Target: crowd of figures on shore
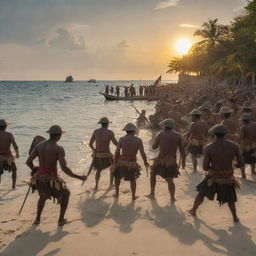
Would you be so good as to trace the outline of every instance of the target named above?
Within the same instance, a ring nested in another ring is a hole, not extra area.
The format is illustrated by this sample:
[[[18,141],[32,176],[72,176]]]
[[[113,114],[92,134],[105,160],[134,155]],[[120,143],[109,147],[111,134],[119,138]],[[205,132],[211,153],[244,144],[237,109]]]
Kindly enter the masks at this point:
[[[133,97],[138,96],[143,97],[159,97],[159,98],[163,97],[166,91],[166,90],[165,86],[147,85],[141,85],[137,88],[132,84],[129,86],[124,86],[123,88],[123,92],[120,91],[120,86],[118,85],[114,87],[114,86],[105,85],[105,94],[120,97]]]
[[[235,168],[239,168],[243,179],[246,179],[245,163],[250,165],[252,175],[255,175],[256,151],[256,114],[254,110],[255,101],[251,94],[222,87],[190,87],[179,85],[164,87],[165,96],[156,104],[156,112],[147,119],[145,110],[141,112],[137,123],[139,127],[144,125],[154,130],[161,131],[154,136],[153,149],[159,149],[159,153],[150,166],[150,193],[146,196],[154,201],[155,197],[156,176],[160,176],[166,181],[170,196],[171,203],[176,203],[174,179],[179,177],[181,168],[186,168],[186,158],[190,153],[195,173],[198,169],[197,164],[198,158],[203,157],[203,169],[207,175],[196,188],[198,192],[194,204],[189,213],[195,216],[198,208],[206,197],[213,201],[216,194],[220,205],[227,203],[232,214],[234,222],[238,222],[235,203],[237,199],[236,191],[239,187],[239,183],[234,174]],[[35,224],[39,224],[42,211],[46,200],[53,198],[57,200],[60,205],[60,214],[58,224],[63,225],[67,222],[64,216],[68,205],[70,193],[63,179],[58,175],[57,166],[58,161],[61,168],[67,175],[85,182],[91,171],[95,169],[95,190],[98,190],[101,172],[106,169],[110,169],[110,180],[109,189],[115,188],[115,197],[118,198],[121,180],[129,181],[133,200],[137,200],[136,189],[136,181],[139,177],[142,169],[137,160],[137,153],[141,154],[146,170],[149,166],[142,140],[138,136],[138,128],[135,124],[129,123],[122,129],[126,134],[117,141],[114,132],[109,129],[110,120],[106,117],[102,117],[98,122],[101,127],[93,132],[89,144],[93,152],[92,161],[87,175],[78,175],[74,173],[67,167],[64,149],[57,144],[64,132],[60,126],[54,125],[48,130],[49,136],[47,140],[41,136],[36,136],[31,145],[30,154],[26,162],[32,172],[30,186],[33,191],[37,190],[39,194]],[[0,122],[0,175],[6,170],[12,173],[12,187],[15,188],[17,170],[14,157],[11,151],[11,145],[16,153],[16,158],[19,158],[19,151],[13,135],[6,131],[8,124],[3,118]],[[115,153],[111,154],[110,147],[111,141],[116,147]],[[39,166],[35,166],[33,162],[35,158],[39,158]]]

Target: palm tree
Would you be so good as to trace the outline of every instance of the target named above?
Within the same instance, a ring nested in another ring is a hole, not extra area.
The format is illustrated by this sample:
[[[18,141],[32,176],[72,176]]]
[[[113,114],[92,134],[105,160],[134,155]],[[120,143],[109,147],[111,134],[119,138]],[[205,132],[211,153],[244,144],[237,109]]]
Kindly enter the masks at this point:
[[[227,35],[229,31],[229,27],[224,25],[218,24],[218,19],[213,19],[215,20],[209,19],[209,21],[202,24],[201,29],[199,29],[194,32],[194,36],[200,36],[204,38],[205,39],[201,41],[198,43],[202,45],[206,45],[209,47],[213,47],[217,44],[216,43],[221,41]]]

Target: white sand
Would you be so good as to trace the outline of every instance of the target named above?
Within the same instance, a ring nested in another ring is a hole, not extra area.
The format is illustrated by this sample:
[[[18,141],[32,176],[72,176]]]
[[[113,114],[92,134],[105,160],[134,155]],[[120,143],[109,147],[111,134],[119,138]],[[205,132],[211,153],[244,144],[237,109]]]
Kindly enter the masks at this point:
[[[196,194],[195,187],[203,178],[202,170],[197,174],[192,174],[190,163],[185,170],[181,170],[182,176],[176,180],[177,189],[176,196],[178,201],[174,207],[170,205],[166,183],[158,177],[156,192],[157,201],[152,201],[143,196],[149,192],[149,180],[144,172],[138,181],[138,192],[139,198],[135,203],[131,201],[131,196],[129,192],[129,183],[122,181],[121,188],[120,200],[116,202],[112,196],[114,191],[107,192],[108,180],[108,171],[104,172],[100,185],[101,190],[93,194],[94,179],[93,174],[88,180],[87,184],[81,187],[79,181],[66,178],[72,193],[69,207],[66,216],[72,223],[61,228],[57,227],[59,207],[48,200],[43,213],[41,224],[36,227],[31,225],[35,217],[37,197],[37,193],[29,196],[27,203],[21,216],[16,215],[23,199],[20,195],[16,200],[4,201],[13,197],[19,192],[0,190],[0,243],[2,256],[51,256],[55,255],[68,256],[88,255],[93,256],[124,256],[128,255],[167,256],[220,255],[239,256],[256,255],[256,207],[255,202],[256,184],[244,183],[238,195],[238,214],[241,220],[241,224],[233,224],[231,216],[227,206],[219,207],[218,203],[206,200],[198,212],[198,218],[194,218],[186,212],[192,205]],[[241,175],[237,170],[237,176]]]

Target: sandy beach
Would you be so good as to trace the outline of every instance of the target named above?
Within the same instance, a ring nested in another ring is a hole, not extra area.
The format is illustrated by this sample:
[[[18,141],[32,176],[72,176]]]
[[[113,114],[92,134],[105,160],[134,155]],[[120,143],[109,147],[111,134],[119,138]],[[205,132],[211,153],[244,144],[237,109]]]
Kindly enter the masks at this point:
[[[238,202],[237,206],[241,224],[233,224],[231,216],[227,206],[219,207],[217,200],[213,203],[206,200],[198,212],[198,218],[194,218],[186,212],[192,205],[195,194],[195,186],[203,179],[203,173],[201,169],[197,174],[192,174],[190,162],[185,171],[181,169],[181,176],[176,180],[177,190],[177,201],[175,205],[170,205],[166,183],[158,177],[156,193],[157,200],[150,200],[144,196],[149,190],[149,180],[144,172],[138,180],[138,191],[139,199],[135,202],[131,201],[129,183],[123,182],[121,186],[121,194],[118,201],[113,198],[113,191],[107,191],[108,183],[108,171],[104,172],[100,185],[100,189],[97,193],[93,193],[94,179],[93,175],[89,177],[88,182],[82,188],[79,181],[75,181],[65,177],[72,192],[70,203],[66,216],[72,223],[66,225],[62,228],[57,228],[58,206],[48,201],[42,216],[42,220],[40,226],[33,226],[32,223],[35,217],[37,194],[30,195],[21,217],[17,214],[23,198],[5,203],[6,207],[1,206],[0,217],[1,221],[0,236],[1,255],[6,256],[18,255],[23,256],[51,256],[55,255],[68,256],[73,254],[78,255],[106,256],[121,255],[178,255],[227,255],[231,256],[246,255],[256,255],[256,227],[254,206],[256,190],[256,185],[248,182],[244,182],[238,195]],[[16,191],[7,191],[4,196],[2,191],[2,201],[15,197]],[[238,178],[241,174],[237,172]]]

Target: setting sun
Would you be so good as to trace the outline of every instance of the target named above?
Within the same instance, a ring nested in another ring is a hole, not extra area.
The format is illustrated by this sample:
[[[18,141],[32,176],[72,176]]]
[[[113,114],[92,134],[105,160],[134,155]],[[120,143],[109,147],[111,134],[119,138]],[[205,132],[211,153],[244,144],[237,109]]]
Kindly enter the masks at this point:
[[[189,40],[185,38],[183,38],[179,39],[176,43],[176,48],[177,52],[184,55],[185,54],[187,54],[190,49],[192,45],[192,44]]]

